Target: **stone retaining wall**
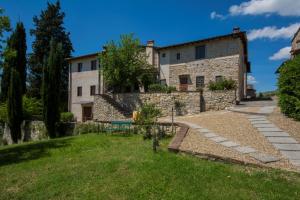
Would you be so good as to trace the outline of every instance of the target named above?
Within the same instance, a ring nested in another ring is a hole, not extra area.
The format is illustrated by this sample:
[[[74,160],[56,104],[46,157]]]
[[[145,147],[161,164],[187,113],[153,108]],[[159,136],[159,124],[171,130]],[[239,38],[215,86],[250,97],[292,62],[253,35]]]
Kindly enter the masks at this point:
[[[20,142],[35,141],[41,140],[49,137],[47,135],[46,133],[46,129],[43,121],[24,121],[21,126],[21,131],[22,137]],[[7,145],[12,144],[12,141],[10,132],[10,128],[5,123],[2,136],[2,144]]]
[[[122,107],[126,110],[134,111],[146,103],[151,103],[155,104],[157,108],[159,108],[164,116],[168,116],[172,114],[172,106],[176,115],[181,115],[198,114],[202,111],[213,110],[221,110],[234,104],[236,98],[235,91],[205,91],[202,96],[199,92],[183,92],[161,93],[124,93],[112,94],[111,97]],[[95,96],[94,107],[94,119],[103,120],[111,120],[124,119],[121,113],[110,104],[104,100],[101,96]]]

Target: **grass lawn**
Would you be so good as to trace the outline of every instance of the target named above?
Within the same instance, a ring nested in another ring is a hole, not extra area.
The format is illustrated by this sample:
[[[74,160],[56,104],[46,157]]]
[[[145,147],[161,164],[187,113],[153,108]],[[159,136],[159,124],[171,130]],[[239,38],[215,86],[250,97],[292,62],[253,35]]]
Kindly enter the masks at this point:
[[[18,145],[0,148],[0,199],[104,199],[208,199],[300,199],[300,174],[292,173],[276,170],[267,170],[202,160],[191,156],[170,153],[165,149],[169,140],[162,141],[161,150],[157,153],[153,153],[151,147],[151,141],[143,141],[141,136],[120,136],[88,134],[82,136],[62,138],[48,141]]]

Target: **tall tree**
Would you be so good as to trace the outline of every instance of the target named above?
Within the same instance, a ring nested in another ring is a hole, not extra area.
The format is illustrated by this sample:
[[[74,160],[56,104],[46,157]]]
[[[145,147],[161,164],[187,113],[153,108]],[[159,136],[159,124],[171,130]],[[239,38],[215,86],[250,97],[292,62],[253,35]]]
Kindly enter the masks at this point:
[[[5,52],[5,59],[3,65],[3,70],[1,84],[1,91],[0,100],[5,101],[7,97],[8,88],[10,81],[10,73],[12,67],[15,67],[18,72],[19,72],[21,84],[21,89],[22,93],[20,94],[25,94],[26,88],[26,48],[27,50],[26,41],[26,36],[25,29],[23,23],[19,22],[18,22],[16,26],[16,28],[10,37],[8,38],[7,45]],[[14,56],[10,55],[12,54],[16,54]]]
[[[46,127],[48,134],[51,138],[56,137],[56,125],[58,121],[59,123],[60,117],[59,106],[60,100],[59,96],[60,92],[61,75],[63,63],[64,62],[62,44],[60,43],[56,43],[53,38],[50,43],[50,50],[46,65],[44,66],[43,85],[43,90],[42,94],[43,100],[43,111],[44,119]]]
[[[72,44],[70,40],[70,33],[65,30],[63,22],[65,15],[61,10],[60,2],[58,1],[55,3],[48,3],[46,9],[42,11],[39,17],[35,16],[33,20],[35,28],[30,31],[31,35],[35,37],[32,47],[33,51],[29,59],[29,82],[30,86],[28,89],[28,95],[39,98],[41,97],[41,90],[43,70],[43,66],[45,66],[44,60],[49,56],[50,48],[50,43],[51,37],[57,42],[62,44],[63,53],[63,59],[70,57],[73,50]],[[68,86],[68,65],[65,60],[62,66],[61,81],[61,101],[67,108],[67,100],[68,94],[67,90]]]
[[[149,65],[146,59],[147,57],[144,47],[143,48],[138,39],[134,38],[132,34],[128,35],[121,35],[119,42],[109,42],[106,46],[105,52],[100,55],[100,62],[103,69],[103,73],[105,77],[106,84],[110,87],[116,92],[122,92],[126,91],[131,90],[131,91],[140,86],[146,87],[148,83],[149,84],[154,82],[153,66]]]
[[[8,17],[3,15],[4,11],[1,7],[0,10],[0,69],[1,77],[0,77],[2,81],[3,65],[3,49],[2,49],[4,41],[3,36],[4,32],[6,32],[10,31],[10,22]],[[0,91],[0,95],[2,95],[1,89]]]
[[[9,86],[8,97],[7,105],[8,117],[8,126],[10,127],[11,135],[13,142],[16,143],[21,139],[21,124],[23,120],[22,103],[22,92],[21,81],[19,73],[15,68],[11,68],[10,82]]]
[[[3,36],[4,32],[6,32],[10,31],[10,22],[8,17],[3,15],[4,11],[1,7],[0,10],[0,55],[1,57],[3,53],[2,51],[2,47],[3,41],[4,43]]]

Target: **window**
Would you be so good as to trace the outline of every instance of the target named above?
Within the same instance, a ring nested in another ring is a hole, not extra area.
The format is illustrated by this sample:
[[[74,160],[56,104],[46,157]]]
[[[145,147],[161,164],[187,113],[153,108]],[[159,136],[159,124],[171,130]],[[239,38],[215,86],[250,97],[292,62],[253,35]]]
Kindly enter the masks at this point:
[[[179,76],[180,82],[180,84],[188,84],[188,76],[186,75],[181,75],[183,76]]]
[[[196,79],[196,88],[203,88],[205,86],[204,83],[204,76],[197,76]]]
[[[168,84],[166,84],[166,79],[161,79],[160,82],[160,84],[164,86]]]
[[[195,58],[197,59],[201,59],[205,58],[206,51],[204,50],[206,50],[206,46],[204,45],[200,46],[197,46],[195,49]]]
[[[223,76],[216,76],[216,82],[221,82],[223,80]]]
[[[96,87],[97,86],[93,85],[91,86],[90,87],[90,95],[93,96],[96,94]]]
[[[78,72],[82,72],[82,63],[78,63]]]
[[[97,60],[92,60],[91,63],[91,70],[96,70],[97,68]]]
[[[82,96],[82,87],[80,86],[81,87],[77,87],[77,96]]]
[[[177,60],[180,60],[180,53],[177,53],[176,56]]]
[[[165,52],[164,54],[163,52],[162,57],[165,58],[166,56]]]

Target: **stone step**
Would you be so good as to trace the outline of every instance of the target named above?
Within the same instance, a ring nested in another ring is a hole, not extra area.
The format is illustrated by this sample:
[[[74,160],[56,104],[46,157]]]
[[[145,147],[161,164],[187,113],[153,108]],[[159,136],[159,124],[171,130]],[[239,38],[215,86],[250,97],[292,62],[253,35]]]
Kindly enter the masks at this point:
[[[245,146],[238,146],[233,148],[235,149],[235,150],[241,153],[246,154],[257,152],[257,150],[251,147]]]
[[[274,128],[258,128],[257,127],[258,131],[263,132],[281,132],[283,131],[276,127]]]
[[[262,153],[254,152],[256,153],[250,153],[250,156],[261,162],[266,163],[275,162],[281,160],[271,155],[266,154]]]
[[[268,141],[272,143],[273,145],[273,143],[282,144],[297,144],[298,142],[294,139],[290,137],[267,137]]]
[[[288,133],[284,132],[261,132],[261,134],[262,134],[266,137],[290,137],[290,135]]]
[[[273,144],[276,148],[280,150],[293,151],[300,151],[300,144]]]
[[[282,151],[284,150],[280,151],[283,155],[291,160],[300,160],[300,151]]]

